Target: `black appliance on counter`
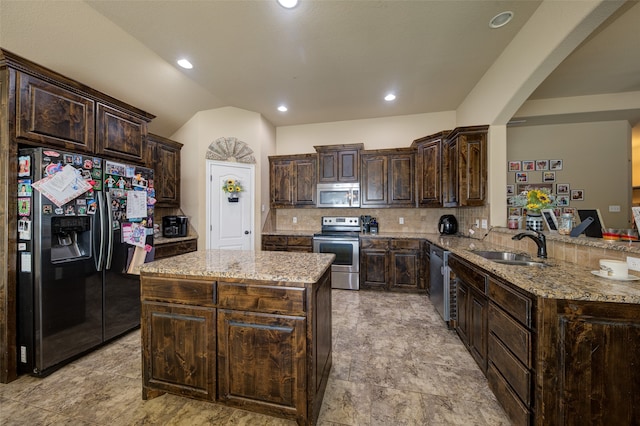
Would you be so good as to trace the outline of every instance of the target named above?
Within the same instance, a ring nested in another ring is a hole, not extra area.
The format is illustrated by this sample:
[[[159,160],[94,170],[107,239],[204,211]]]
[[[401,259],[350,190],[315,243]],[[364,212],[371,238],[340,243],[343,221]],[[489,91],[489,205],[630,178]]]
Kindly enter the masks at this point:
[[[440,234],[453,235],[457,233],[458,229],[458,224],[455,216],[451,215],[444,215],[440,217],[438,224],[438,230]]]
[[[185,216],[164,216],[162,219],[162,227],[163,237],[167,237],[171,238],[178,237],[187,237],[188,218]]]

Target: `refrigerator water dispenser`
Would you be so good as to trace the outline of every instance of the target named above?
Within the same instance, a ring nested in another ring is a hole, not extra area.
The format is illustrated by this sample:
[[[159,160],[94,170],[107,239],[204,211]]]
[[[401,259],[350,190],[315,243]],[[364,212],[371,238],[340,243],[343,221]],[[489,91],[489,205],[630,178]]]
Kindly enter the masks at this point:
[[[71,216],[67,217],[51,217],[51,263],[71,261],[91,257],[91,225],[89,216]]]

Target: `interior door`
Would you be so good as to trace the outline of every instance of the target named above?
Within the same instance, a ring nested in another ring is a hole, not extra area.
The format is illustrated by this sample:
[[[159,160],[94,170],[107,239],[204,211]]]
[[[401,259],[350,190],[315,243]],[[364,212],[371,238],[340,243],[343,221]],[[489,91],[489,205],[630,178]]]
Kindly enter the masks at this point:
[[[207,249],[254,250],[254,210],[255,206],[254,197],[254,165],[248,164],[215,161],[207,160],[207,167],[208,174],[207,183]],[[242,189],[235,201],[222,189],[230,179],[239,184]]]

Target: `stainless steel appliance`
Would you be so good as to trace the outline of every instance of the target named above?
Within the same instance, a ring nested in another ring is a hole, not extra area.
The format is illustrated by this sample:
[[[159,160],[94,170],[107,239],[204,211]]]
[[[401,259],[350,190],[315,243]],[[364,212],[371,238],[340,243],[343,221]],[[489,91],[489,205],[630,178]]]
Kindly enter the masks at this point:
[[[163,216],[162,221],[162,229],[163,237],[173,238],[176,237],[186,237],[187,233],[188,218],[185,216]]]
[[[122,233],[132,231],[131,221],[140,225],[135,227],[142,245],[153,246],[153,206],[148,201],[153,197],[152,170],[130,165],[112,163],[92,156],[40,148],[20,149],[18,173],[18,211],[19,215],[17,308],[18,348],[19,371],[39,376],[46,375],[70,360],[135,327],[140,325],[139,276],[126,273],[134,257],[133,246],[127,244],[134,236],[129,233],[125,239]],[[127,191],[142,191],[143,213],[140,218],[127,218]],[[67,165],[74,166],[74,180],[64,187],[54,175],[68,169]],[[82,188],[81,179],[89,183],[89,190],[78,194],[73,187]],[[48,177],[57,185],[44,187],[35,184]],[[52,194],[65,195],[61,198]]]
[[[450,270],[448,264],[448,257],[450,252],[436,246],[432,245],[430,251],[430,298],[436,309],[443,319],[447,322],[451,319],[450,310]]]
[[[314,235],[313,240],[313,251],[316,253],[332,253],[336,255],[332,265],[331,273],[332,281],[332,288],[354,290],[359,290],[359,241],[360,221],[358,217],[323,217],[321,232]]]
[[[331,183],[327,184],[317,184],[317,190],[316,207],[329,207],[333,208],[348,207],[359,207],[360,203],[360,187],[359,183]]]

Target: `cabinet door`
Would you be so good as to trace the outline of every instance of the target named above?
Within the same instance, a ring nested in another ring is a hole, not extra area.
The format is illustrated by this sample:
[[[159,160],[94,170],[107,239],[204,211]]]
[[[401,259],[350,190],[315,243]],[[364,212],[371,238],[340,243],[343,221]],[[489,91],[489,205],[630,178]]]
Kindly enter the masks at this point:
[[[293,164],[294,166],[294,173],[295,197],[293,201],[295,206],[315,206],[316,192],[317,160],[314,158],[308,158],[304,159],[296,159]]]
[[[484,205],[486,195],[486,185],[487,173],[486,160],[487,156],[486,149],[486,133],[476,133],[460,136],[459,145],[459,185],[460,189],[459,196],[459,206],[479,206]]]
[[[457,206],[458,200],[458,143],[457,139],[448,141],[444,146],[443,159],[443,189],[443,206],[448,207],[452,207]]]
[[[292,160],[278,159],[270,159],[270,190],[271,206],[272,208],[281,207],[292,207],[294,204],[294,196],[293,192],[294,182],[294,168]]]
[[[468,304],[469,326],[468,330],[469,344],[470,351],[483,372],[486,373],[487,367],[487,359],[488,325],[487,321],[488,315],[488,304],[487,297],[479,292],[474,288],[470,288],[470,296],[467,301]]]
[[[361,157],[362,174],[361,185],[361,207],[367,207],[386,206],[388,202],[388,155],[364,154]]]
[[[361,270],[360,274],[361,280],[361,284],[364,288],[383,289],[387,289],[389,281],[389,253],[387,250],[373,249],[366,249],[360,251],[360,262]]]
[[[421,286],[420,268],[421,260],[419,251],[412,251],[398,250],[390,252],[391,278],[390,288],[393,290],[418,290]]]
[[[94,101],[81,95],[44,81],[30,75],[17,72],[17,84],[19,91],[17,110],[19,115],[16,121],[16,138],[34,141],[46,146],[57,147],[77,152],[93,153],[95,138],[95,105]]]
[[[355,149],[353,150],[343,150],[338,152],[338,182],[358,182],[359,178],[359,151]]]
[[[306,416],[306,330],[304,317],[299,317],[257,313],[220,309],[218,313],[218,385],[219,399],[227,404],[242,407],[262,407],[263,412],[275,412],[293,416],[297,413]]]
[[[441,169],[442,153],[442,140],[438,139],[421,145],[418,149],[417,169],[418,171],[417,181],[418,191],[418,202],[420,206],[431,207],[438,207],[442,206],[442,173]]]
[[[388,198],[388,204],[394,207],[415,207],[415,180],[414,176],[415,164],[415,153],[406,153],[404,154],[395,154],[389,155],[388,163],[389,167],[388,186],[389,193]]]
[[[167,206],[180,207],[180,149],[162,143],[158,143],[156,149],[157,166],[155,176],[157,206],[162,207]]]
[[[327,183],[332,183],[338,181],[338,151],[324,151],[318,153],[319,169],[318,182]]]
[[[142,302],[142,309],[143,369],[143,397],[150,391],[163,391],[198,399],[215,400],[215,351],[216,333],[214,309],[183,305],[148,302]]]
[[[463,281],[458,279],[456,282],[456,292],[457,314],[456,330],[462,342],[467,346],[469,345],[469,317],[468,312],[470,293],[470,289]]]
[[[143,164],[144,158],[143,144],[147,137],[147,121],[122,111],[115,109],[103,104],[98,104],[97,110],[96,139],[96,154],[125,161],[131,161]]]

